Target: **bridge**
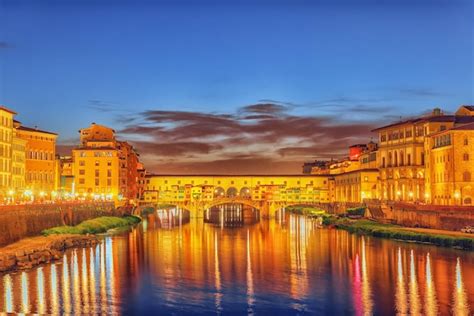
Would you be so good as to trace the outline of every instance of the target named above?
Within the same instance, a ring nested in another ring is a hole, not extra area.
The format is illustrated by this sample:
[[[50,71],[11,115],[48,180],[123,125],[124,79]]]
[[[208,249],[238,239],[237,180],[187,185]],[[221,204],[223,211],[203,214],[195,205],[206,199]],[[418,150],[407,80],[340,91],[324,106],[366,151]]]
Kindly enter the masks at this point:
[[[328,177],[319,175],[238,175],[234,176],[230,175],[153,175],[146,178],[145,190],[141,205],[148,205],[170,204],[190,211],[192,215],[199,216],[201,212],[216,206],[226,204],[242,204],[258,209],[263,217],[272,217],[277,210],[293,205],[310,205],[331,212],[334,207],[330,202]]]

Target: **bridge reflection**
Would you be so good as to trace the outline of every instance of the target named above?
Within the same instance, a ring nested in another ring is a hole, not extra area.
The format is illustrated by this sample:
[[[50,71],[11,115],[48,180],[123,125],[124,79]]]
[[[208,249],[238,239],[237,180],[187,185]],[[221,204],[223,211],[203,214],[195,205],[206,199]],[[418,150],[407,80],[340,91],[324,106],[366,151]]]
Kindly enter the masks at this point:
[[[226,227],[243,227],[241,226],[257,223],[259,220],[259,210],[249,206],[241,204],[225,204],[223,205],[215,206],[208,209],[204,212],[204,222],[207,223],[214,224],[215,226]]]

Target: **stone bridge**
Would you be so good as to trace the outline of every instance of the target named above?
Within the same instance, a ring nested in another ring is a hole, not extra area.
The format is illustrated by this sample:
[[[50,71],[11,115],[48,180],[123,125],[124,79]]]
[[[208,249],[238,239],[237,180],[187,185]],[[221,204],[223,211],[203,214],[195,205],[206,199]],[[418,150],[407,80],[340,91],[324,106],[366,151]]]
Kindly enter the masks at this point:
[[[302,205],[315,207],[330,213],[333,213],[333,205],[329,203],[323,203],[311,201],[278,201],[256,200],[252,200],[251,198],[237,197],[221,197],[206,201],[199,200],[195,201],[158,200],[156,203],[150,203],[141,205],[135,210],[135,214],[139,215],[142,209],[148,207],[156,208],[160,205],[172,205],[189,211],[192,217],[201,217],[204,213],[204,211],[216,206],[228,204],[242,204],[259,210],[262,217],[265,218],[272,218],[275,214],[275,212],[292,205]]]

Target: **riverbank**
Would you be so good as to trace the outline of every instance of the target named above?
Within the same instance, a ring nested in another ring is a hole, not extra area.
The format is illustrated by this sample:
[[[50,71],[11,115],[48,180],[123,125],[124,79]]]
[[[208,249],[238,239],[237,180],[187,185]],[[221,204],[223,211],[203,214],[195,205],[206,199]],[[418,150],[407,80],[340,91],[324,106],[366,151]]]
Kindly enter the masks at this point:
[[[291,213],[301,215],[310,216],[308,217],[320,216],[325,214],[327,213],[323,210],[310,206],[306,206],[302,205],[304,206],[289,206],[285,208],[285,210]]]
[[[51,235],[72,234],[76,235],[95,234],[104,233],[111,229],[114,229],[133,225],[137,224],[142,220],[138,217],[134,216],[116,217],[104,216],[82,222],[75,226],[59,226],[47,229],[42,231],[42,235],[47,236]]]
[[[439,230],[435,230],[432,232],[426,229],[422,230],[413,229],[391,224],[384,224],[368,220],[353,220],[346,218],[342,218],[338,219],[334,217],[323,220],[323,224],[346,230],[352,233],[367,235],[377,237],[386,238],[410,242],[428,243],[440,246],[458,248],[469,250],[474,250],[474,236],[470,237],[465,234],[452,234],[448,231],[444,232]]]
[[[70,248],[85,247],[93,246],[99,243],[97,236],[71,235],[52,235],[50,236],[41,236],[24,239],[4,247],[0,249],[0,273],[11,271],[29,269],[35,266],[51,262],[55,260],[61,259],[65,251]]]

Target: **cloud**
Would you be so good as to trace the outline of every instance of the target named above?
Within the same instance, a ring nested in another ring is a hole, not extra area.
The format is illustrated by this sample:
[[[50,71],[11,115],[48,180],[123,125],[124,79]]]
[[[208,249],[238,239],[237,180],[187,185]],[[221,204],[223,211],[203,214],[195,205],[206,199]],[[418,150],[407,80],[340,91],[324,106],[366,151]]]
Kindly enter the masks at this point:
[[[434,97],[441,96],[444,94],[437,92],[433,91],[429,89],[423,88],[402,88],[404,89],[400,89],[400,93],[407,96],[414,97]]]
[[[88,100],[88,105],[87,103],[86,108],[88,108],[94,110],[98,112],[108,113],[113,112],[118,112],[127,111],[123,109],[118,105],[110,102],[96,99],[91,99],[93,100]]]
[[[0,49],[5,49],[10,48],[13,46],[9,43],[4,41],[0,41]]]
[[[159,173],[213,173],[256,173],[290,173],[300,173],[300,165],[305,161],[312,159],[326,159],[346,156],[348,146],[354,143],[368,142],[372,135],[370,131],[376,126],[371,123],[344,121],[337,115],[296,115],[286,106],[268,103],[242,106],[232,113],[214,113],[183,111],[147,110],[131,117],[119,133],[122,138],[131,140],[140,153],[148,169]],[[364,109],[360,108],[356,110],[363,113]]]

